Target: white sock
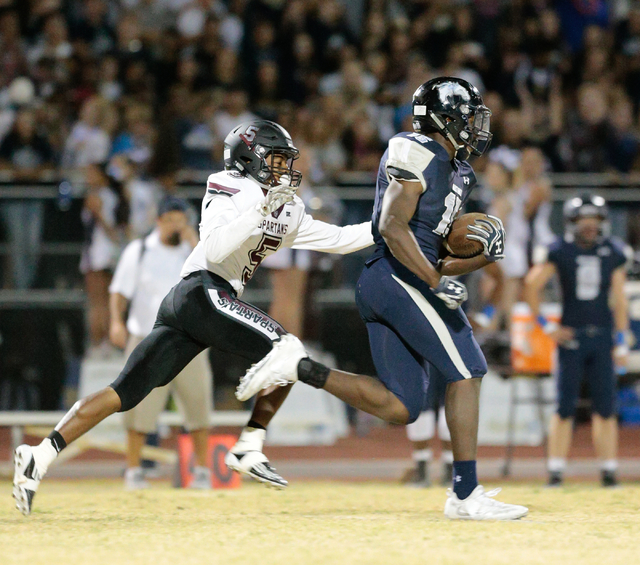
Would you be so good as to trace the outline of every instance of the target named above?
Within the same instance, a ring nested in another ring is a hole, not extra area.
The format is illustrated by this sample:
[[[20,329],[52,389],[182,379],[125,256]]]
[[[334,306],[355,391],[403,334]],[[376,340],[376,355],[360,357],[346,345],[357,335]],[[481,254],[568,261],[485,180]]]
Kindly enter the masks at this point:
[[[566,468],[566,459],[558,457],[552,457],[548,459],[547,468],[549,472],[564,472]]]
[[[451,464],[453,463],[453,454],[451,450],[443,450],[441,454],[441,459],[442,463]]]
[[[603,471],[612,472],[616,472],[618,468],[618,463],[616,459],[608,459],[610,460],[606,460],[602,461],[601,468]]]
[[[438,417],[437,424],[438,434],[440,441],[451,442],[451,435],[447,425],[445,412],[444,408],[441,408],[438,413]]]
[[[46,438],[37,446],[32,447],[32,451],[38,471],[43,475],[46,473],[49,466],[57,457],[58,453],[49,438]]]
[[[418,442],[427,441],[433,438],[435,434],[436,424],[435,412],[432,409],[421,413],[417,419],[413,423],[406,425],[406,430],[408,439],[413,442]]]
[[[414,450],[412,456],[413,460],[417,462],[423,461],[427,462],[432,460],[433,454],[432,449],[426,448],[428,449]]]
[[[262,451],[266,435],[266,431],[267,430],[249,427],[245,427],[242,432],[236,444],[232,449],[233,452]]]

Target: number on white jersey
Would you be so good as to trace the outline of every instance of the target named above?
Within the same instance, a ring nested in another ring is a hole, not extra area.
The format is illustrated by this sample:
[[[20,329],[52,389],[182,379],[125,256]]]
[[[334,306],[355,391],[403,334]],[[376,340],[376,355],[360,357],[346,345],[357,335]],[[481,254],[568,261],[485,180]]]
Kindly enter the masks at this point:
[[[448,194],[444,202],[446,208],[441,220],[433,232],[444,237],[448,234],[452,223],[459,211],[462,204],[461,195],[462,197],[462,189],[454,184],[453,187],[453,191]]]
[[[600,292],[601,282],[601,259],[597,256],[577,256],[576,287],[576,296],[578,300],[592,300],[596,299]]]
[[[282,238],[280,238],[264,234],[260,242],[257,247],[249,252],[249,257],[250,265],[243,268],[242,281],[243,285],[246,285],[253,275],[255,271],[264,259],[268,250],[275,251],[282,245]]]
[[[414,138],[423,143],[427,143],[434,140],[429,137],[425,135],[417,133],[411,133],[408,137]]]

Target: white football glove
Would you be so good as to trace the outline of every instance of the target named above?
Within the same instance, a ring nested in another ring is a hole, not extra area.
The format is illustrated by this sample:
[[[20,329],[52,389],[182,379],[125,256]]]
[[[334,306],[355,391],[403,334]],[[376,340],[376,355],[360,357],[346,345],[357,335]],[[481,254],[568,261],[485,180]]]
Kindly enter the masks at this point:
[[[483,244],[483,253],[488,262],[494,262],[505,258],[504,249],[506,234],[502,221],[496,216],[487,215],[488,220],[482,219],[475,219],[475,225],[468,226],[468,230],[474,233],[471,235],[467,235],[467,239],[478,241]]]
[[[297,189],[290,186],[290,179],[288,175],[282,175],[280,178],[280,184],[270,188],[267,193],[263,201],[256,206],[258,210],[264,218],[272,213],[288,202],[292,201]]]
[[[444,301],[446,306],[451,309],[457,309],[468,297],[468,293],[465,285],[447,276],[442,276],[437,287],[431,289],[437,297]]]

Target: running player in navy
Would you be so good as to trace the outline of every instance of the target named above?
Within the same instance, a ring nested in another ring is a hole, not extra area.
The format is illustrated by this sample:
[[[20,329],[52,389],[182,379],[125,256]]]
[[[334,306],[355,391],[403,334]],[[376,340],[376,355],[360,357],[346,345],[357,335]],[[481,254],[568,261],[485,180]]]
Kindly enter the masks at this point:
[[[520,518],[528,512],[525,507],[500,503],[491,498],[497,492],[485,493],[476,476],[476,458],[480,383],[488,367],[461,306],[468,296],[465,286],[449,277],[479,269],[503,257],[504,232],[500,219],[494,218],[473,227],[475,235],[469,236],[483,243],[484,253],[471,259],[440,258],[451,224],[476,183],[475,174],[466,160],[471,154],[481,156],[490,144],[489,119],[491,114],[475,87],[458,78],[442,77],[424,83],[413,96],[413,132],[401,133],[392,138],[380,164],[372,222],[376,248],[358,282],[356,297],[361,316],[366,323],[378,379],[329,369],[309,359],[300,342],[291,335],[283,336],[269,355],[249,371],[241,381],[237,396],[242,400],[271,385],[300,381],[324,389],[353,406],[391,422],[404,424],[416,421],[424,405],[429,379],[425,367],[431,364],[447,381],[445,412],[451,434],[454,463],[453,489],[445,506],[445,515],[451,519],[508,520]]]
[[[558,343],[558,408],[551,421],[548,454],[549,486],[561,485],[572,437],[573,420],[583,378],[587,376],[592,400],[593,447],[602,463],[602,485],[606,487],[617,485],[617,419],[615,411],[616,381],[613,358],[619,373],[624,371],[628,349],[626,342],[628,327],[628,306],[624,291],[627,255],[624,246],[618,241],[608,237],[608,216],[605,200],[598,195],[571,199],[565,204],[564,213],[567,228],[565,236],[546,248],[539,248],[534,254],[535,265],[527,275],[525,291],[527,301],[544,330]],[[545,318],[539,315],[540,294],[552,276],[558,273],[562,292],[563,313],[560,325],[546,322]]]

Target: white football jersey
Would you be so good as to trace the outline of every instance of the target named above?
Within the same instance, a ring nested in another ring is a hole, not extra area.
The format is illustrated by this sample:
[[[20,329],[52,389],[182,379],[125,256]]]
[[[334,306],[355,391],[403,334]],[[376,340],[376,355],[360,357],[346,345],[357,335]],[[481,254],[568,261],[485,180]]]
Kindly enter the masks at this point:
[[[302,200],[298,197],[267,217],[263,217],[256,209],[265,196],[262,188],[253,180],[234,171],[222,171],[208,176],[207,191],[202,203],[200,230],[200,241],[186,261],[181,273],[182,277],[200,270],[207,270],[227,280],[240,295],[262,260],[282,247],[287,247],[344,254],[359,250],[373,244],[371,222],[341,227],[315,220],[306,212]]]

